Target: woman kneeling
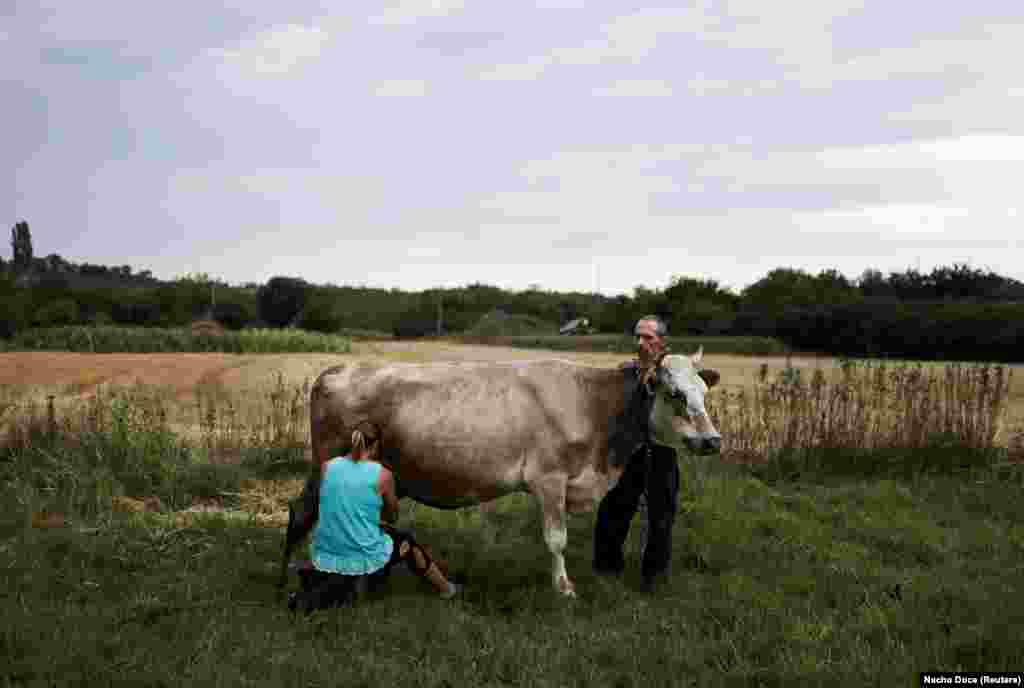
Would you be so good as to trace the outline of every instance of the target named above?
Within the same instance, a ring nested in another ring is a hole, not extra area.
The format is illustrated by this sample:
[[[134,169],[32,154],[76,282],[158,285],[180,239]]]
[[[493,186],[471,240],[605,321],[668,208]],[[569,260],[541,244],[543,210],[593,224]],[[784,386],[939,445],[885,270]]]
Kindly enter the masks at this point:
[[[403,560],[416,573],[430,582],[444,599],[451,598],[461,590],[461,585],[450,581],[426,549],[409,534],[386,524],[398,520],[399,508],[392,471],[379,462],[381,445],[379,429],[370,422],[361,422],[352,434],[352,454],[331,459],[322,464],[318,503],[318,519],[312,537],[312,562],[299,571],[304,591],[290,595],[288,608],[310,610],[342,604],[366,589],[374,589],[386,580],[393,565]]]

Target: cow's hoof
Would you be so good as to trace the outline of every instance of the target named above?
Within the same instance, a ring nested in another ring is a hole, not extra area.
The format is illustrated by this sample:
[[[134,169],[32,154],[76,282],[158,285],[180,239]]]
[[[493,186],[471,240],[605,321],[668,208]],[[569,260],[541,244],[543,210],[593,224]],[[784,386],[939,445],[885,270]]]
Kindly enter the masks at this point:
[[[575,598],[576,596],[574,585],[567,577],[563,577],[558,580],[557,587],[558,591],[565,596],[571,598]]]

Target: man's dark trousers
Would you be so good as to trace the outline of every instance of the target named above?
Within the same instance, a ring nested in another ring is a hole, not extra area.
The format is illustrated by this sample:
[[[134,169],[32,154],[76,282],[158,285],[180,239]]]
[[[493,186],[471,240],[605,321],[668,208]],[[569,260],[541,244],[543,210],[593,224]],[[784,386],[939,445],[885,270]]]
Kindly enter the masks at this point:
[[[646,582],[668,570],[671,557],[671,535],[676,514],[680,476],[675,449],[651,443],[648,458],[648,446],[642,446],[630,459],[619,481],[600,503],[594,537],[594,570],[601,573],[621,573],[625,566],[623,548],[632,519],[637,510],[641,495],[647,488],[648,535],[640,572]]]

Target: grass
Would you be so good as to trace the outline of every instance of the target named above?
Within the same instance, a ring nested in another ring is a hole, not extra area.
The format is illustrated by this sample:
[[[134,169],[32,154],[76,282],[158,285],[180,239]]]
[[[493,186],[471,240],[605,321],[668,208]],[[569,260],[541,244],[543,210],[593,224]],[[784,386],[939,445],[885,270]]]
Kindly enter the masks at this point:
[[[767,363],[762,366],[758,382],[751,388],[709,395],[708,408],[734,459],[766,464],[768,473],[822,471],[831,474],[881,474],[937,471],[947,473],[973,466],[988,466],[1007,457],[997,449],[996,438],[1004,424],[1013,372],[1003,366],[948,364],[943,368],[905,364],[869,363],[841,360],[839,374],[831,382],[819,367],[807,380],[800,369],[789,366],[777,371],[772,381]]]
[[[700,491],[687,490],[675,533],[673,577],[656,599],[638,594],[635,542],[630,540],[630,567],[623,581],[599,581],[588,572],[593,515],[572,518],[567,559],[581,598],[571,603],[550,590],[548,556],[536,537],[520,537],[483,548],[476,522],[459,514],[417,509],[415,530],[471,581],[460,601],[441,602],[416,579],[395,574],[387,592],[357,607],[290,619],[274,586],[274,567],[281,535],[251,519],[201,515],[182,527],[157,514],[138,514],[55,528],[26,528],[17,521],[4,522],[0,547],[0,608],[7,622],[0,635],[0,680],[12,685],[68,683],[178,685],[386,685],[413,679],[421,686],[492,685],[552,686],[707,685],[916,685],[916,672],[928,669],[1019,670],[1023,656],[1018,640],[1024,630],[1021,514],[1020,487],[937,478],[911,487],[891,481],[830,486],[769,486],[754,478],[724,473],[707,476]],[[525,499],[508,498],[507,516],[526,511]]]
[[[351,349],[351,338],[293,329],[249,329],[219,334],[194,334],[186,329],[98,326],[67,326],[25,330],[17,333],[6,345],[6,351],[44,350],[101,353],[126,352],[133,353],[178,352],[272,353],[349,353]]]
[[[804,381],[791,367],[762,375],[742,397],[709,397],[727,445],[722,459],[684,457],[681,508],[674,534],[673,575],[656,598],[639,594],[639,527],[627,541],[628,572],[622,581],[597,579],[589,571],[594,514],[571,518],[567,564],[581,598],[568,603],[550,589],[550,563],[529,498],[514,495],[497,504],[498,541],[485,541],[481,512],[407,508],[404,523],[471,582],[459,601],[441,602],[416,578],[395,574],[387,592],[358,607],[292,619],[275,587],[285,504],[300,488],[307,388],[278,383],[251,402],[253,414],[231,413],[243,400],[212,387],[196,409],[201,431],[183,437],[169,424],[171,402],[159,388],[103,386],[98,395],[58,409],[13,395],[0,402],[0,422],[7,426],[0,452],[0,648],[0,684],[301,685],[567,685],[916,685],[919,670],[1020,670],[1024,629],[1024,471],[1011,447],[995,448],[1011,377],[1000,369],[962,366],[924,371],[847,364],[833,375]]]

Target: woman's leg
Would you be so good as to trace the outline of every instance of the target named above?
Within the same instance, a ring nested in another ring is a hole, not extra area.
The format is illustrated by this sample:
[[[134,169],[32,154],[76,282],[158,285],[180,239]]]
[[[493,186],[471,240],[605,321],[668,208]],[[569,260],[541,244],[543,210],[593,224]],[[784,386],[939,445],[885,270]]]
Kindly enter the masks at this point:
[[[461,589],[459,585],[452,583],[423,546],[416,542],[412,535],[406,532],[393,529],[388,529],[394,543],[393,560],[404,560],[409,568],[415,573],[429,582],[443,597],[448,598],[453,596]],[[393,564],[390,560],[388,565]]]

